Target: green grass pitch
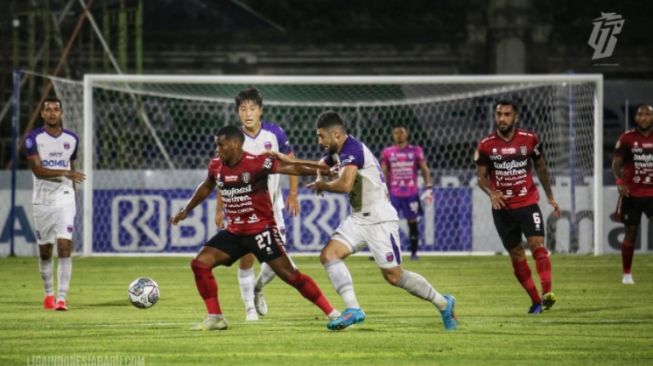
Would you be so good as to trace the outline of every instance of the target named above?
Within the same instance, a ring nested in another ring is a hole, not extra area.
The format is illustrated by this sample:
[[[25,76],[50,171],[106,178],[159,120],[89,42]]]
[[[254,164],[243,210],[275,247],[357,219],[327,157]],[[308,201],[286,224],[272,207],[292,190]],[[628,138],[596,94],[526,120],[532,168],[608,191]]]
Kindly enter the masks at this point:
[[[514,278],[508,256],[423,257],[418,261],[406,261],[404,267],[422,274],[442,293],[453,293],[458,301],[459,331],[451,333],[445,332],[438,314],[433,306],[385,283],[375,265],[365,257],[358,256],[347,259],[359,300],[368,316],[365,322],[340,333],[326,330],[326,320],[319,310],[300,296],[294,289],[276,279],[265,289],[270,312],[257,323],[246,323],[236,277],[236,267],[215,269],[221,305],[231,327],[227,331],[193,332],[188,328],[205,317],[204,306],[196,291],[188,258],[74,258],[68,313],[42,310],[42,287],[36,258],[0,258],[0,365],[29,365],[48,356],[77,357],[123,357],[122,364],[174,365],[525,365],[652,365],[653,358],[653,256],[637,254],[634,263],[635,286],[621,285],[620,256],[552,256],[554,289],[559,301],[553,309],[537,316],[528,315],[529,299]],[[162,295],[158,304],[146,311],[132,307],[127,300],[127,285],[139,276],[149,276],[159,283]],[[317,257],[296,257],[297,266],[315,279],[335,306],[342,310],[342,302],[329,283]],[[539,287],[533,262],[528,259]]]

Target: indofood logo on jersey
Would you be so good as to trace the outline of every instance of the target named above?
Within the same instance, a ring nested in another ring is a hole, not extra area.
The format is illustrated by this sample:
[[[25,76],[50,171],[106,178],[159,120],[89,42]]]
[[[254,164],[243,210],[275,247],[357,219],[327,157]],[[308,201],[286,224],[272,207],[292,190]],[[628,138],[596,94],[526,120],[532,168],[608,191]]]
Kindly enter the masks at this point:
[[[234,188],[223,189],[219,192],[221,193],[223,197],[232,197],[236,195],[247,194],[245,193],[249,193],[253,192],[252,185],[250,184],[244,187]]]
[[[511,170],[517,168],[522,168],[526,166],[528,162],[527,160],[512,160],[510,161],[506,161],[499,163],[495,162],[494,165],[495,169],[507,170]]]

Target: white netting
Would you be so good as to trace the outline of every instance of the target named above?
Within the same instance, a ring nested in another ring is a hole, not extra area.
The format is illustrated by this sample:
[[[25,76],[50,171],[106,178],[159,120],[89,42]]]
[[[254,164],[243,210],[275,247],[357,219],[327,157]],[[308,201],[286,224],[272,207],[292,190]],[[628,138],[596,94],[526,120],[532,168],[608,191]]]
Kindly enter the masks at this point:
[[[472,158],[476,144],[493,129],[493,104],[500,99],[514,100],[519,106],[520,127],[536,131],[543,143],[556,194],[568,220],[554,221],[546,204],[541,206],[548,221],[547,242],[550,248],[563,252],[591,252],[593,248],[592,216],[594,200],[590,183],[594,172],[594,130],[596,85],[594,81],[530,81],[526,78],[516,81],[442,82],[436,78],[406,82],[399,79],[357,80],[339,83],[327,78],[275,80],[269,83],[255,82],[264,97],[264,119],[278,123],[284,128],[298,157],[316,159],[321,156],[315,135],[315,119],[324,110],[331,109],[340,113],[348,123],[349,132],[364,141],[377,156],[390,142],[391,125],[399,120],[408,126],[411,143],[422,145],[436,188],[436,206],[427,210],[422,223],[420,251],[503,251],[492,222],[489,201],[476,187],[475,168]],[[222,125],[239,123],[232,98],[241,90],[252,85],[251,78],[241,82],[208,77],[178,78],[171,79],[127,81],[93,80],[92,85],[92,120],[93,138],[93,221],[92,252],[194,252],[216,230],[213,224],[213,202],[198,208],[185,227],[169,229],[163,222],[182,205],[205,175],[205,168],[214,151],[213,135]],[[289,248],[298,251],[318,251],[347,210],[342,197],[330,196],[318,199],[306,193],[301,196],[302,218],[287,221]],[[58,96],[63,99],[67,123],[81,126],[81,84],[54,79]]]

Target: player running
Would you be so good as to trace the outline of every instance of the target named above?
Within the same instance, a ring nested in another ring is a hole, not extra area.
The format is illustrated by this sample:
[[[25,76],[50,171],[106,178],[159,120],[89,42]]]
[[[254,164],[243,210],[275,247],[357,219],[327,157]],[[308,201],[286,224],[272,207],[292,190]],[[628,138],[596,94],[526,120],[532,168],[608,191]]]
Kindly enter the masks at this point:
[[[41,116],[44,121],[43,127],[32,130],[25,138],[25,148],[29,166],[33,174],[33,214],[40,259],[39,268],[45,291],[44,308],[62,311],[68,310],[67,299],[72,271],[72,241],[76,211],[75,184],[83,182],[85,178],[84,173],[75,170],[75,161],[77,157],[78,139],[76,134],[62,127],[62,102],[56,98],[48,98],[43,101],[41,108]],[[53,277],[53,243],[57,244],[58,264],[57,272],[58,292],[55,304]]]
[[[326,182],[319,174],[316,181],[306,186],[317,193],[325,192],[348,193],[352,212],[339,226],[321,253],[320,259],[334,288],[344,301],[346,308],[342,315],[326,324],[329,330],[340,330],[365,320],[366,315],[359,304],[354,289],[351,275],[343,260],[348,256],[368,246],[385,280],[390,284],[401,288],[417,297],[430,302],[439,310],[445,329],[454,331],[457,327],[457,322],[454,312],[455,298],[449,295],[441,296],[426,279],[417,273],[405,270],[401,266],[401,250],[399,245],[398,216],[388,197],[388,191],[378,161],[370,151],[367,146],[347,133],[344,122],[338,114],[332,111],[321,113],[317,120],[317,129],[318,143],[325,149],[327,156],[321,161],[337,174],[337,178]]]
[[[316,164],[297,164],[281,161],[272,156],[250,154],[243,150],[244,134],[237,126],[228,126],[220,129],[216,136],[218,156],[210,162],[206,179],[197,187],[192,197],[180,211],[170,221],[175,225],[186,218],[193,209],[208,197],[216,186],[221,191],[225,211],[228,221],[228,228],[219,232],[206,243],[191,263],[197,288],[204,301],[208,314],[205,320],[192,329],[197,330],[222,330],[228,327],[227,320],[223,317],[218,298],[217,283],[212,273],[212,269],[217,266],[229,266],[246,254],[253,253],[261,263],[267,263],[274,272],[285,282],[294,287],[307,299],[317,306],[332,320],[341,314],[334,308],[311,277],[299,271],[289,259],[286,254],[280,234],[276,226],[272,205],[268,189],[268,176],[273,174],[313,175],[320,166]]]
[[[429,169],[424,158],[423,149],[418,145],[408,144],[408,130],[404,124],[398,124],[393,127],[392,132],[393,145],[382,149],[381,167],[388,185],[392,204],[402,218],[406,219],[408,225],[411,256],[411,260],[418,260],[417,254],[419,238],[418,225],[418,219],[423,213],[421,201],[428,205],[433,204],[433,195]],[[424,190],[420,198],[417,176],[418,169],[422,173],[424,184]]]
[[[641,220],[642,212],[650,219],[653,215],[653,107],[649,105],[640,105],[634,119],[637,128],[625,132],[620,136],[616,144],[613,156],[612,168],[615,175],[620,197],[617,212],[621,222],[625,224],[625,232],[621,250],[622,256],[622,266],[623,272],[622,283],[626,285],[633,285],[634,281],[631,271],[634,254],[634,247]]]
[[[549,203],[553,207],[555,216],[560,216],[560,208],[555,200],[552,192],[545,160],[540,143],[535,133],[516,128],[517,118],[517,105],[509,101],[499,101],[496,106],[495,119],[496,131],[480,141],[474,159],[476,163],[479,187],[490,197],[494,223],[503,244],[511,258],[515,276],[530,297],[532,304],[527,313],[537,314],[552,307],[556,301],[552,288],[551,264],[548,252],[544,244],[544,221],[538,204],[539,194],[532,178],[532,161]],[[543,297],[541,297],[532,278],[522,243],[522,232],[526,238],[537,268],[541,283]]]

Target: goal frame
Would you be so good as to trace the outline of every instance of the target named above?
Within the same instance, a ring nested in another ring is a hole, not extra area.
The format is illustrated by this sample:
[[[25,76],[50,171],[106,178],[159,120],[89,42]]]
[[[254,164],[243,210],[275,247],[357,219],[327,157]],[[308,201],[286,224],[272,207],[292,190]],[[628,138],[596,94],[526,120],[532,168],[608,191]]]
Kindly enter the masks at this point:
[[[593,254],[598,255],[603,254],[603,234],[602,230],[603,212],[603,74],[495,75],[467,75],[445,76],[420,75],[408,76],[278,76],[244,75],[141,75],[85,74],[83,84],[83,151],[84,155],[83,168],[86,175],[85,189],[83,189],[83,256],[95,255],[92,251],[93,229],[93,209],[94,157],[93,138],[94,134],[92,90],[95,82],[141,82],[203,84],[207,83],[240,84],[258,85],[263,84],[300,84],[375,85],[403,83],[408,84],[444,84],[448,83],[469,84],[486,84],[527,82],[533,84],[570,83],[595,83],[595,88],[593,117],[594,121],[593,147],[594,151],[593,162],[594,166],[593,179],[593,203],[594,217],[593,224]]]

